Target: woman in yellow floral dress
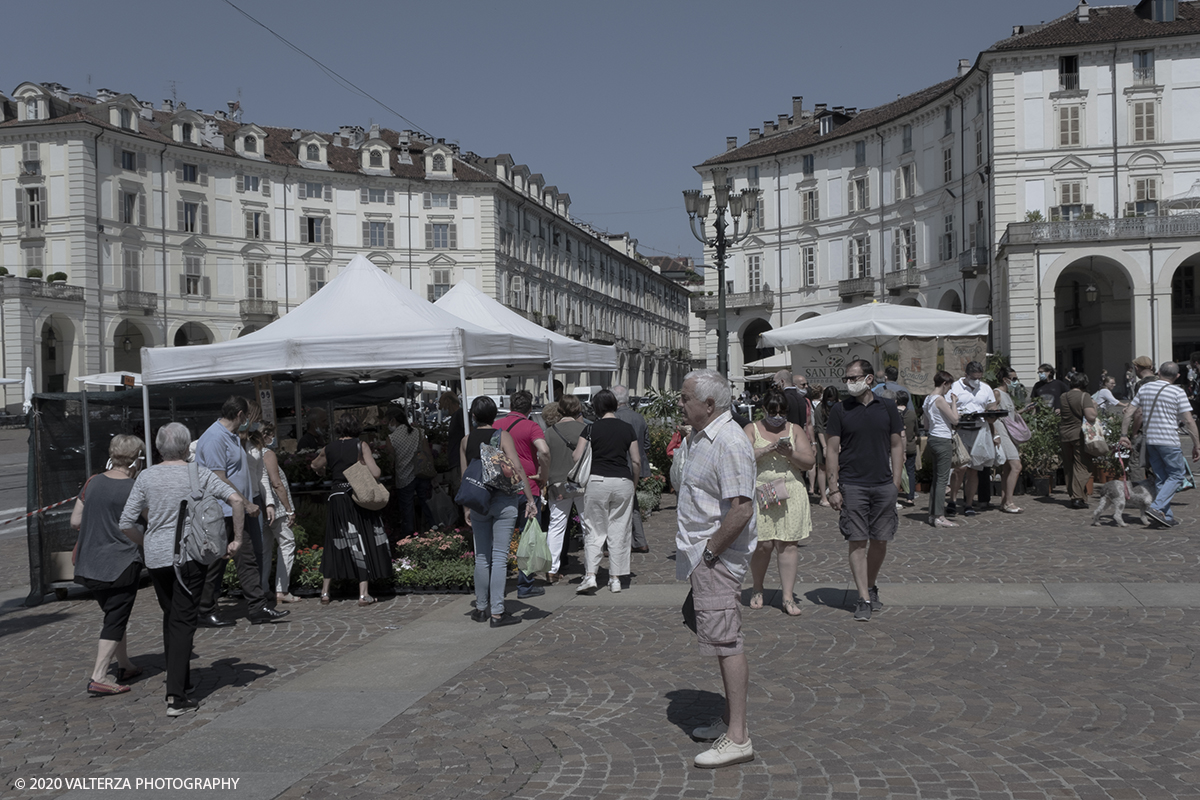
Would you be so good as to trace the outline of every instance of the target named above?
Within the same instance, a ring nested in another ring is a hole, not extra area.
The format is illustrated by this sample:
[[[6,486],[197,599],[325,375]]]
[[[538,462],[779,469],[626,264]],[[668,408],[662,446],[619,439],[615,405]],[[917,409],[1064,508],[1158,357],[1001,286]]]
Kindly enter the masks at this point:
[[[807,489],[800,475],[814,465],[815,457],[803,428],[786,421],[787,400],[781,391],[771,390],[766,396],[764,404],[765,418],[746,426],[745,431],[753,446],[757,464],[757,528],[758,545],[751,559],[752,590],[750,608],[763,608],[764,600],[763,584],[773,551],[777,555],[782,591],[782,609],[790,616],[801,616],[793,592],[798,569],[799,542],[811,534],[811,519]],[[781,485],[786,491],[786,499],[771,500],[785,494],[778,489]]]

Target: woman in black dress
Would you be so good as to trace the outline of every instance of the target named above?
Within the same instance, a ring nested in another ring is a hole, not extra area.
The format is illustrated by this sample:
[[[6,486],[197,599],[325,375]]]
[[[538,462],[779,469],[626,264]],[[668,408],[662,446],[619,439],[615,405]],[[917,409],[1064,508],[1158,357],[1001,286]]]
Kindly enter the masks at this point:
[[[333,484],[327,505],[327,517],[322,565],[323,580],[321,605],[330,603],[330,584],[333,579],[357,580],[359,584],[359,606],[367,606],[377,601],[368,594],[368,580],[388,578],[392,569],[390,546],[379,515],[355,504],[343,471],[360,461],[366,465],[372,476],[378,479],[381,473],[367,444],[358,439],[362,425],[354,415],[344,414],[334,427],[334,439],[324,447],[312,463],[312,469],[319,474],[327,469]]]

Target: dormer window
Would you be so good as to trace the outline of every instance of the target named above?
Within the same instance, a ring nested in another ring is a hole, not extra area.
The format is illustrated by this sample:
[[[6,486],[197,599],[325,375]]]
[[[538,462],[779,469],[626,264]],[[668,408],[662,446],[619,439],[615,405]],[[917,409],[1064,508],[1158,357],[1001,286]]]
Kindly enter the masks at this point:
[[[311,161],[320,161],[320,147],[316,144],[308,144],[306,148],[306,160]]]
[[[369,156],[369,165],[373,168],[383,168],[383,153],[379,150],[371,150]]]
[[[30,97],[25,100],[26,120],[39,120],[39,103],[37,97]]]
[[[832,115],[828,115],[820,118],[820,135],[825,135],[833,131],[834,125],[834,121]]]
[[[244,151],[251,153],[258,153],[258,141],[256,136],[249,135],[244,138]]]
[[[446,163],[444,155],[440,154],[435,154],[432,159],[432,170],[438,172],[446,172]]]
[[[182,123],[181,128],[181,141],[189,143],[193,143],[193,127],[191,123]]]
[[[129,130],[133,130],[133,115],[131,110],[127,108],[123,108],[119,110],[119,124],[122,129]]]

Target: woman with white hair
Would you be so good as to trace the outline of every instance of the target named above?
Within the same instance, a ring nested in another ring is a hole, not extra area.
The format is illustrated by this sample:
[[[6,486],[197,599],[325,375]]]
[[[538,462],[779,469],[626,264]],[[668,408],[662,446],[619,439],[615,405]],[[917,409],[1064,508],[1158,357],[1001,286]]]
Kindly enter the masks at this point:
[[[142,545],[145,561],[163,613],[164,652],[167,669],[166,692],[167,714],[174,717],[196,709],[199,704],[188,696],[190,662],[201,594],[208,566],[195,562],[186,562],[176,571],[174,564],[177,525],[181,504],[192,493],[187,458],[192,436],[187,427],[179,423],[170,423],[159,429],[154,442],[164,461],[138,473],[120,518],[120,527],[126,536]],[[198,466],[200,486],[205,495],[214,495],[232,506],[232,537],[226,554],[231,558],[243,543],[244,498],[227,483],[206,468]],[[148,521],[144,536],[134,524],[143,511],[147,512]]]

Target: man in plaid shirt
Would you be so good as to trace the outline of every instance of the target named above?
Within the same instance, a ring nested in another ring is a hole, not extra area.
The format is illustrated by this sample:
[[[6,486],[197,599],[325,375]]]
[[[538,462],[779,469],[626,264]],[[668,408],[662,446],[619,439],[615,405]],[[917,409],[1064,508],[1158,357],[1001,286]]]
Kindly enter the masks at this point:
[[[741,585],[757,543],[754,498],[756,475],[755,459],[748,438],[730,416],[731,388],[725,377],[711,370],[696,370],[685,376],[680,402],[685,420],[694,428],[678,494],[677,578],[690,580],[694,600],[696,629],[701,655],[715,655],[718,659],[726,696],[726,708],[723,717],[693,731],[694,738],[715,741],[712,747],[695,758],[696,767],[713,768],[751,761],[755,758],[745,719],[750,674],[743,644],[740,607]]]

